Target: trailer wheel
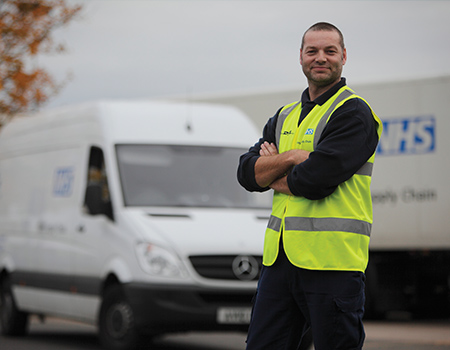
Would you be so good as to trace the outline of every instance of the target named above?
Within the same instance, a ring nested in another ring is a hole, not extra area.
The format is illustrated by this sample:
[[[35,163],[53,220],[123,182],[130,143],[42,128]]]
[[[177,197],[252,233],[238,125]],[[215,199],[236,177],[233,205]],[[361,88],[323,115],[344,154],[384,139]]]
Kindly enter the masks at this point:
[[[9,336],[23,336],[27,334],[28,330],[28,314],[24,312],[19,311],[17,307],[12,293],[10,280],[7,276],[1,281],[0,288],[0,317],[1,331],[2,335]]]
[[[127,301],[121,288],[119,285],[113,285],[105,291],[100,312],[99,323],[99,335],[101,344],[105,349],[116,350],[125,350],[137,348],[145,339],[138,332],[135,325],[133,311],[130,305]]]

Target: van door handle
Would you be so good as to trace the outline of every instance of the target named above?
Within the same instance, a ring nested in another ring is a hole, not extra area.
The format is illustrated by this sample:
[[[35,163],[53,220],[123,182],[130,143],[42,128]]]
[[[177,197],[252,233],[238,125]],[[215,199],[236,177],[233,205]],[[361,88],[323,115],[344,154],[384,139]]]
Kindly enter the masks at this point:
[[[79,224],[81,225],[78,225],[77,230],[79,233],[84,233],[85,231],[85,226],[83,224]]]

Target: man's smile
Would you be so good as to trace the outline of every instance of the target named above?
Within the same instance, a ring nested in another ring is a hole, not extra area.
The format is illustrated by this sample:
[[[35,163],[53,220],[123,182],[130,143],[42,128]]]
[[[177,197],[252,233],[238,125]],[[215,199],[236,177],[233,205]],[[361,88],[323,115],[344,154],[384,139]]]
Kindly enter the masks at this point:
[[[314,66],[310,69],[322,71],[323,70],[328,70],[331,68],[324,66]]]

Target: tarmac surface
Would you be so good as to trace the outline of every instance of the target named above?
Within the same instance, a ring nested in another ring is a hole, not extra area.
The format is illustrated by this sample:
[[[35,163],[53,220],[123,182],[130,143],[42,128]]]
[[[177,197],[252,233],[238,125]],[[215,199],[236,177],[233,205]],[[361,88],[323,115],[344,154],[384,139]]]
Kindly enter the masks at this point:
[[[364,349],[368,350],[450,350],[450,320],[441,321],[415,322],[365,322],[366,338]],[[200,339],[210,338],[212,343],[217,342],[221,336],[224,344],[228,341],[229,347],[218,347],[217,349],[225,350],[244,349],[244,346],[238,347],[237,340],[245,341],[245,335],[239,334],[229,335],[207,334],[194,334],[181,336],[172,336],[165,338],[169,341],[173,342],[179,337],[183,337],[185,344],[200,344]],[[230,341],[235,338],[236,343]],[[231,347],[231,344],[236,344],[236,346]],[[208,349],[203,347],[197,349]]]
[[[427,321],[406,321],[402,322],[386,321],[375,322],[371,321],[365,321],[366,337],[364,350],[450,350],[450,318],[449,320]],[[10,338],[0,337],[0,350],[101,350],[96,334],[96,327],[89,325],[52,318],[47,319],[44,323],[33,317],[31,321],[29,335],[21,338]],[[155,340],[153,344],[142,348],[150,350],[245,350],[245,333],[188,333],[186,334],[168,335]]]
[[[366,322],[366,340],[364,349],[371,350],[386,350],[390,349],[405,350],[450,350],[450,320],[440,321],[416,322],[411,321],[405,322]]]

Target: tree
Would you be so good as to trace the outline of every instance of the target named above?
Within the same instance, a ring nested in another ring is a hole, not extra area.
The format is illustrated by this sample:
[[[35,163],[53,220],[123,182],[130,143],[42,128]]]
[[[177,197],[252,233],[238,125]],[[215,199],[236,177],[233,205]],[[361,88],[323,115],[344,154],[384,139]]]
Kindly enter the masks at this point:
[[[0,0],[0,115],[7,119],[18,113],[36,109],[59,91],[62,85],[55,82],[53,78],[42,68],[36,65],[37,54],[59,53],[64,51],[64,47],[53,40],[51,34],[56,28],[67,25],[81,10],[81,6],[68,6],[64,0]]]

